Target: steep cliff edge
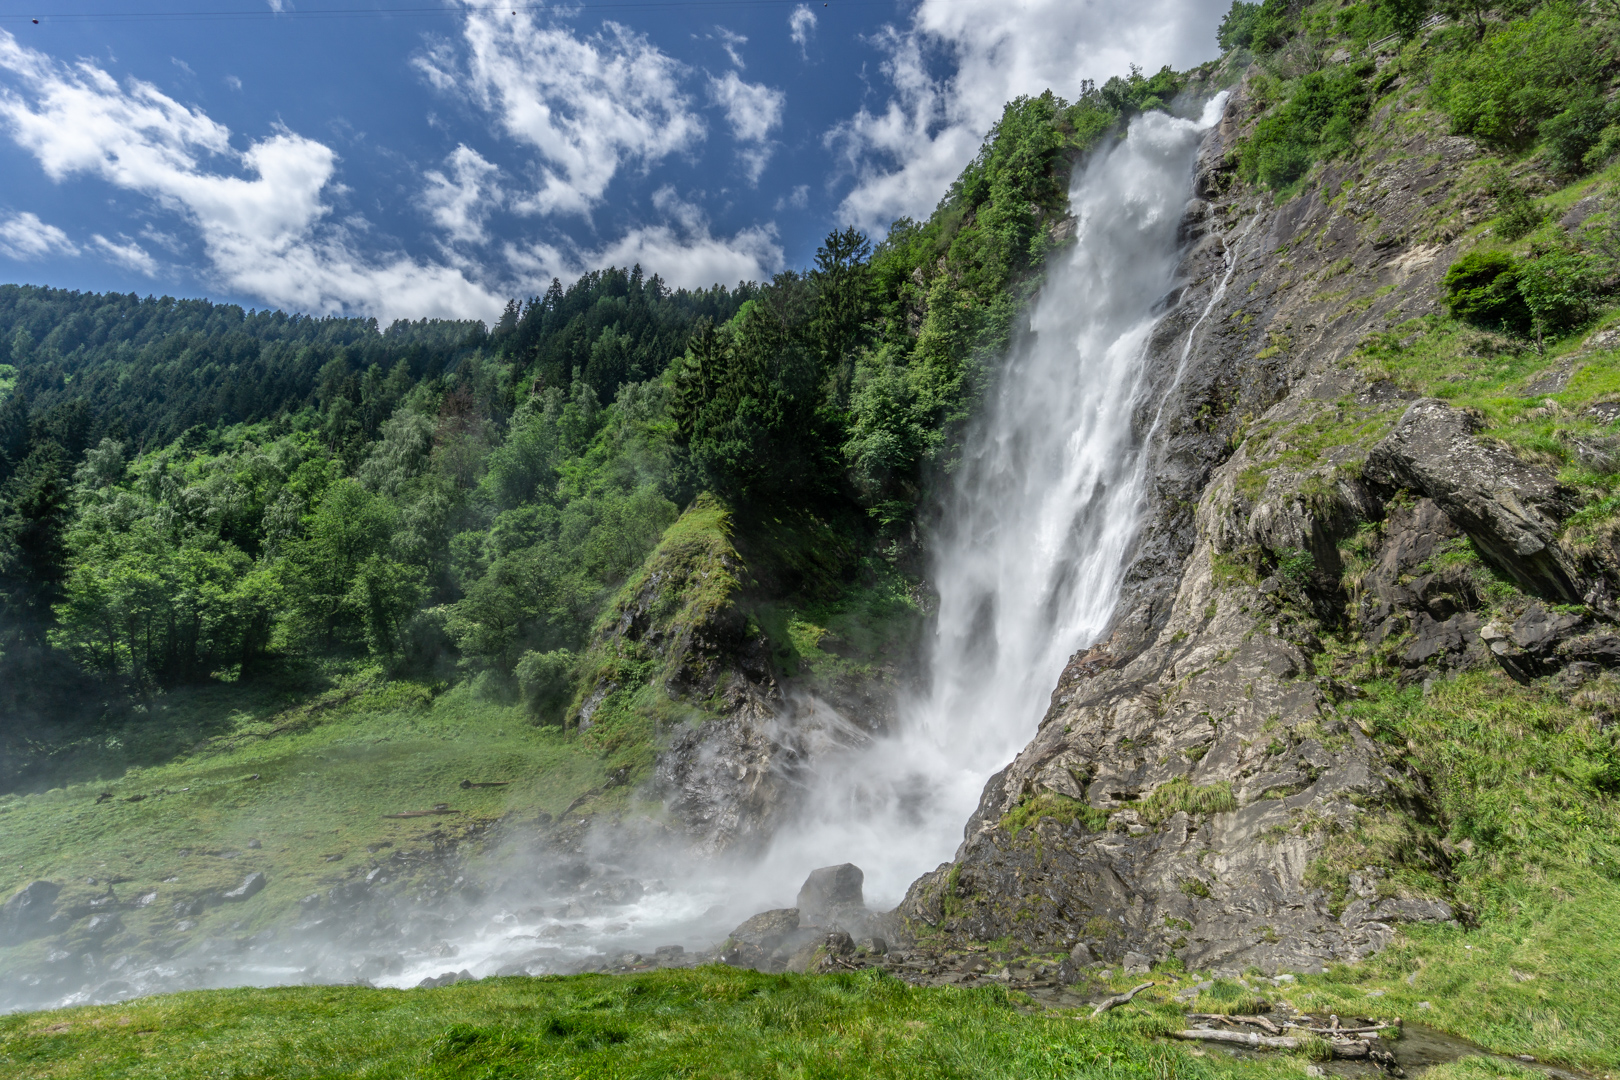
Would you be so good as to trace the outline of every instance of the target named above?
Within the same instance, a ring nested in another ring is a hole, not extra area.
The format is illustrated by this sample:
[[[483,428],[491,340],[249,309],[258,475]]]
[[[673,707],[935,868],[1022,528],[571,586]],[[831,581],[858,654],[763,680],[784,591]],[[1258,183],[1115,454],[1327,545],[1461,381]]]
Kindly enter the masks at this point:
[[[1547,696],[1602,747],[1611,682],[1603,671],[1619,660],[1607,528],[1578,523],[1608,513],[1592,486],[1578,493],[1547,467],[1563,463],[1526,439],[1477,429],[1565,420],[1544,443],[1608,446],[1605,373],[1620,364],[1604,331],[1547,348],[1454,324],[1439,307],[1442,275],[1480,239],[1482,149],[1397,92],[1379,103],[1362,153],[1318,169],[1296,197],[1277,201],[1234,176],[1235,149],[1261,113],[1250,74],[1205,142],[1185,220],[1184,291],[1159,327],[1147,359],[1158,387],[1135,417],[1152,462],[1145,519],[1109,637],[1068,664],[1033,742],[988,783],[954,860],[915,882],[900,910],[922,937],[1011,941],[1039,953],[1085,944],[1100,959],[1216,970],[1309,971],[1367,956],[1392,942],[1401,923],[1468,921],[1454,862],[1474,854],[1469,828],[1436,795],[1424,752],[1356,704],[1364,680],[1385,696],[1459,676],[1480,696],[1557,673],[1524,693]],[[1465,405],[1484,392],[1514,400],[1490,416],[1427,396],[1439,391]],[[1566,197],[1597,200],[1583,185]]]

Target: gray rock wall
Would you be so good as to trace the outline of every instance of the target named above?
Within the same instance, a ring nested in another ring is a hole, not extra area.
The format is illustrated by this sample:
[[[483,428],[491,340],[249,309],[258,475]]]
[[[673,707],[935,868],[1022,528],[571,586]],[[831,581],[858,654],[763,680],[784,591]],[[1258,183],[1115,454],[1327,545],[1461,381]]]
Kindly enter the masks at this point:
[[[1152,461],[1143,522],[1110,636],[1070,661],[1033,742],[988,783],[954,860],[915,882],[899,911],[917,934],[983,940],[1010,937],[1036,952],[1082,945],[1112,963],[1132,953],[1213,970],[1309,970],[1362,957],[1388,944],[1398,923],[1462,918],[1445,895],[1446,856],[1427,825],[1426,790],[1339,708],[1358,691],[1334,678],[1317,633],[1327,627],[1360,633],[1403,682],[1496,663],[1516,677],[1597,670],[1620,645],[1603,618],[1558,614],[1551,604],[1581,602],[1606,613],[1613,587],[1557,541],[1572,504],[1551,475],[1478,438],[1465,413],[1362,375],[1350,357],[1371,336],[1435,309],[1439,278],[1459,253],[1455,236],[1479,211],[1463,172],[1477,152],[1469,140],[1415,130],[1358,161],[1330,165],[1320,183],[1282,205],[1236,182],[1226,162],[1255,110],[1241,87],[1204,145],[1185,226],[1184,289],[1158,331],[1149,360],[1158,392],[1139,407],[1135,423]],[[1401,859],[1434,886],[1416,894],[1385,866],[1340,865],[1355,845],[1342,842],[1375,822],[1401,833]],[[1477,571],[1434,556],[1467,543],[1529,599],[1512,625],[1489,621]],[[1378,115],[1371,127],[1392,132],[1391,117]],[[1347,566],[1346,544],[1368,565]],[[1205,314],[1229,270],[1230,285]]]

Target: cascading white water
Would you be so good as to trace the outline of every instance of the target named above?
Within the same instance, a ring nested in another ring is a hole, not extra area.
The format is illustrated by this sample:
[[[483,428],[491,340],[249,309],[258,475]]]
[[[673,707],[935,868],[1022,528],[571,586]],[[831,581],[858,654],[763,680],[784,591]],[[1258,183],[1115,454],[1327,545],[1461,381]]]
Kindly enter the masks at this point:
[[[819,761],[804,821],[779,835],[756,880],[796,883],[813,866],[850,860],[864,868],[869,903],[892,907],[913,879],[951,856],[988,777],[1011,760],[1031,738],[1067,658],[1101,636],[1115,604],[1128,550],[1139,526],[1145,470],[1143,447],[1130,422],[1144,392],[1147,344],[1179,262],[1177,231],[1189,194],[1200,134],[1219,120],[1226,98],[1222,93],[1196,122],[1154,112],[1136,117],[1122,143],[1094,157],[1073,183],[1070,207],[1078,219],[1077,243],[1056,261],[1031,316],[1032,335],[1004,366],[955,477],[933,563],[939,606],[927,691],[902,704],[898,731],[861,749]]]

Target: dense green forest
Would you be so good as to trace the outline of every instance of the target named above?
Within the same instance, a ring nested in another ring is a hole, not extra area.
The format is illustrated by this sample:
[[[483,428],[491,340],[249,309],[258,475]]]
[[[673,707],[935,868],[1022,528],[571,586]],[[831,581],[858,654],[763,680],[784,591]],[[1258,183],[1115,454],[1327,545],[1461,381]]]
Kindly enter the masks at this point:
[[[607,268],[508,307],[498,323],[318,319],[191,301],[0,286],[0,710],[13,766],[46,734],[134,717],[165,689],[206,680],[246,680],[293,663],[361,664],[442,682],[474,678],[488,693],[515,696],[522,678],[566,682],[600,607],[699,492],[713,492],[747,523],[786,507],[837,531],[854,556],[840,572],[853,578],[862,558],[911,559],[928,474],[947,465],[994,357],[1004,351],[1064,215],[1071,167],[1090,146],[1123,133],[1123,118],[1171,102],[1185,80],[1171,71],[1113,79],[1070,103],[1051,95],[1015,100],[928,222],[899,221],[878,246],[851,228],[829,234],[809,270],[700,291],[672,290],[640,269]],[[567,699],[556,684],[535,700]]]

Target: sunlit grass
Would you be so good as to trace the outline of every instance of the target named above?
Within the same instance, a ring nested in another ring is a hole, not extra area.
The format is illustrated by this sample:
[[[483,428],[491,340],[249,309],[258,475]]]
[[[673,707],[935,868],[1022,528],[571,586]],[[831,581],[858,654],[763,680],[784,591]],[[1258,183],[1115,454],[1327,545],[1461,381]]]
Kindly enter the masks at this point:
[[[33,1077],[278,1077],[959,1077],[966,1078],[1089,1077],[1135,1080],[1298,1077],[1304,1060],[1290,1055],[1250,1062],[1154,1039],[1172,1023],[1176,1011],[1163,1005],[1126,1006],[1093,1023],[1070,1014],[1039,1014],[1023,998],[997,987],[916,989],[877,972],[823,976],[774,975],[712,967],[624,976],[492,979],[433,990],[398,991],[329,987],[187,993],[108,1006],[0,1018],[0,1067]]]

